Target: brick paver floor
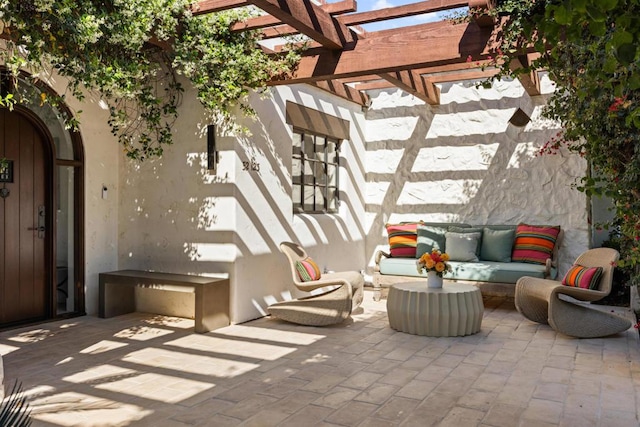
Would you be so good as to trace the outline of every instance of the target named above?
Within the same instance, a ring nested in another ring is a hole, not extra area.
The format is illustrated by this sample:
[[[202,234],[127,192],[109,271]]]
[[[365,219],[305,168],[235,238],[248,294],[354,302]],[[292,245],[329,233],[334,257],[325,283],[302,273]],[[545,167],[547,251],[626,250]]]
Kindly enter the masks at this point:
[[[385,301],[374,302],[368,291],[363,305],[347,323],[330,327],[303,327],[265,318],[203,334],[193,334],[193,321],[138,313],[105,320],[89,316],[0,332],[0,351],[3,355],[7,390],[17,378],[30,397],[35,426],[437,426],[639,426],[640,362],[638,332],[634,329],[612,337],[597,339],[575,339],[557,334],[549,327],[528,322],[515,310],[512,299],[485,298],[485,310],[481,332],[471,336],[451,338],[421,337],[393,331],[387,323]]]

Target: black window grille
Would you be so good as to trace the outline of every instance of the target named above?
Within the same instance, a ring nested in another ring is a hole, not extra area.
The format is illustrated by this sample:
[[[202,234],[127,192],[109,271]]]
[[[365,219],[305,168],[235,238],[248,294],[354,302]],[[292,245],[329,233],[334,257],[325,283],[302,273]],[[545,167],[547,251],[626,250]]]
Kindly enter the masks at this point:
[[[339,153],[340,141],[326,136],[317,135],[304,131],[294,130],[292,165],[293,193],[292,197],[294,213],[337,213],[339,204]]]

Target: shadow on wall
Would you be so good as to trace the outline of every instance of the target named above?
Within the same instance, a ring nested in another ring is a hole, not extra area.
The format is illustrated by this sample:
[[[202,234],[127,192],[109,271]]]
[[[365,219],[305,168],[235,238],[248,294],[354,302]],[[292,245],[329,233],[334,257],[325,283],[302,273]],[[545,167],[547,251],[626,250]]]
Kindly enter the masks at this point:
[[[231,280],[237,280],[236,292],[246,291],[246,306],[263,295],[283,297],[290,273],[272,266],[286,266],[278,247],[281,241],[302,242],[312,255],[330,251],[326,247],[331,243],[331,251],[351,248],[359,243],[358,256],[350,260],[333,254],[332,269],[347,267],[360,270],[366,263],[363,249],[365,232],[363,224],[364,198],[360,182],[364,182],[364,164],[358,153],[346,142],[342,151],[340,175],[342,204],[339,215],[294,215],[291,198],[292,189],[291,172],[292,143],[290,126],[284,122],[286,100],[291,99],[334,115],[356,114],[340,104],[324,103],[310,106],[310,96],[293,90],[290,97],[275,91],[270,99],[255,99],[252,103],[258,114],[258,119],[246,123],[252,134],[243,136],[215,135],[220,158],[215,175],[207,169],[207,124],[201,114],[181,114],[182,120],[175,124],[176,144],[165,149],[165,154],[161,159],[149,160],[141,164],[128,162],[124,167],[125,178],[120,211],[120,251],[119,268],[151,269],[182,273],[217,275],[233,275]],[[256,276],[254,270],[270,273]],[[180,108],[191,109],[195,107],[187,105]]]
[[[421,105],[406,107],[396,105],[407,100],[396,99],[388,92],[378,94],[384,101],[378,104],[374,96],[373,108],[366,113],[368,126],[367,161],[367,214],[371,219],[371,230],[367,239],[366,249],[370,270],[376,250],[388,247],[384,224],[418,220],[482,224],[516,224],[520,222],[561,225],[567,231],[560,257],[561,264],[571,263],[584,247],[580,230],[585,231],[584,242],[586,246],[586,202],[583,195],[570,187],[585,169],[586,163],[578,156],[566,153],[555,156],[538,156],[539,148],[559,132],[558,124],[540,119],[540,108],[546,101],[547,95],[525,100],[534,106],[532,120],[526,127],[518,128],[509,123],[509,118],[528,96],[517,81],[502,83],[498,91],[477,89],[467,83],[445,85],[442,92],[451,95],[443,98],[443,105],[436,107]],[[392,132],[384,129],[391,125],[396,126]]]

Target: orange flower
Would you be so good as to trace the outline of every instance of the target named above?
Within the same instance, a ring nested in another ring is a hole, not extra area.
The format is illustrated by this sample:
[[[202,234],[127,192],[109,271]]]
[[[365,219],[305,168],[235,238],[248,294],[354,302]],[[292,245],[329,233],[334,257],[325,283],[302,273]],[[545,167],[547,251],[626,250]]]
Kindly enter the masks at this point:
[[[437,266],[436,262],[433,259],[429,258],[428,258],[425,263],[425,267],[428,269],[432,269],[435,266]]]
[[[446,267],[444,263],[445,262],[438,262],[437,264],[436,262],[435,268],[437,272],[442,272],[444,271]]]
[[[444,262],[449,261],[450,257],[447,253],[443,253],[441,257],[441,260]]]

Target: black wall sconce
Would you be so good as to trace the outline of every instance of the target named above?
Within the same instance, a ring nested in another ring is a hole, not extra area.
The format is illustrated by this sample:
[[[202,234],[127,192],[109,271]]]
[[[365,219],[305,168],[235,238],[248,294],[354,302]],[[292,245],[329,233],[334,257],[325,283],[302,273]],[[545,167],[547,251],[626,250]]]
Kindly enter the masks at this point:
[[[216,149],[216,145],[215,134],[216,132],[215,125],[207,125],[207,169],[216,173],[217,165],[219,160],[218,153]]]

